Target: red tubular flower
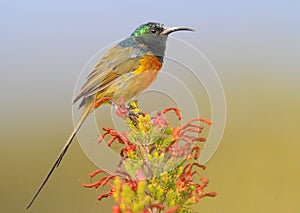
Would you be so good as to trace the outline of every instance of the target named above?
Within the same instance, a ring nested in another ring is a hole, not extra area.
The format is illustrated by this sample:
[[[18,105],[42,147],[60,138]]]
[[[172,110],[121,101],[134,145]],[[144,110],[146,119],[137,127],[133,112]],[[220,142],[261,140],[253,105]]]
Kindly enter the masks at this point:
[[[200,148],[198,146],[194,146],[191,151],[192,152],[188,155],[187,159],[191,159],[193,155],[194,151],[195,152],[194,157],[195,160],[198,159],[198,158],[200,154]]]
[[[151,119],[151,123],[152,125],[157,127],[160,128],[164,127],[169,125],[169,124],[161,112],[157,112],[154,118],[153,116]]]
[[[164,213],[176,213],[180,207],[181,206],[175,206],[173,207],[172,207],[165,211]]]
[[[113,193],[113,191],[111,190],[107,193],[103,194],[97,198],[100,202],[103,198],[111,197]]]
[[[130,144],[130,145],[123,148],[120,153],[121,156],[124,157],[124,155],[129,153],[133,151],[136,151],[136,144]]]
[[[88,176],[90,176],[90,178],[92,178],[96,175],[100,173],[106,173],[112,175],[114,174],[108,170],[100,169],[101,170],[97,170],[92,173]]]
[[[151,204],[147,207],[151,209],[153,208],[156,208],[162,210],[164,209],[164,206],[160,204],[154,203],[155,204]]]
[[[164,114],[168,112],[173,110],[176,114],[179,120],[183,119],[182,118],[182,116],[179,109],[174,107],[170,108],[168,108],[162,111],[162,114]]]
[[[112,208],[113,212],[114,213],[121,213],[121,209],[120,206],[115,206]]]

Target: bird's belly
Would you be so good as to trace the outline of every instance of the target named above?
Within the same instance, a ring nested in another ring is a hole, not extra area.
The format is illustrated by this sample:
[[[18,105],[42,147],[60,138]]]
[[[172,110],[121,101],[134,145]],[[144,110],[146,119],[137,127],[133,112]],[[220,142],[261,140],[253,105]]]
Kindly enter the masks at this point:
[[[130,73],[122,75],[119,80],[113,83],[113,84],[109,86],[105,92],[106,96],[113,98],[116,102],[127,101],[141,93],[144,90],[156,79],[158,72],[157,70],[148,70],[150,71],[145,71],[137,73]]]

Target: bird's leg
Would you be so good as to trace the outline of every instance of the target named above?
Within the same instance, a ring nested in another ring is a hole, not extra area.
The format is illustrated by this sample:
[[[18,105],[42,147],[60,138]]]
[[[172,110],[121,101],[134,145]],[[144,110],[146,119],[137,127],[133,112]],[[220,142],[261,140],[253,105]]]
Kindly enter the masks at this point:
[[[127,117],[128,111],[128,107],[127,109],[124,103],[124,99],[122,97],[121,102],[120,104],[117,104],[114,102],[111,103],[113,104],[116,111],[116,114],[123,118]]]
[[[98,108],[101,104],[106,103],[110,103],[114,108],[116,112],[116,114],[123,118],[127,117],[128,111],[129,110],[125,107],[124,100],[125,99],[121,99],[121,104],[119,104],[116,102],[110,97],[103,97],[105,98],[101,98],[94,103],[94,108]]]
[[[109,102],[113,105],[115,106],[116,104],[111,97],[103,97],[105,98],[101,98],[95,101],[94,104],[94,108],[98,108],[101,104],[108,102]]]

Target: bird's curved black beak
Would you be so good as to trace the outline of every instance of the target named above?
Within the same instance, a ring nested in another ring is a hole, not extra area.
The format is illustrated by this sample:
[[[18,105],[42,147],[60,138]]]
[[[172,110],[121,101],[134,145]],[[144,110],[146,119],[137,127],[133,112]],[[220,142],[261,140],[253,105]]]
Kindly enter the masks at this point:
[[[165,30],[160,33],[160,35],[167,35],[174,32],[179,31],[195,31],[194,29],[185,27],[169,27],[171,28],[166,28]]]

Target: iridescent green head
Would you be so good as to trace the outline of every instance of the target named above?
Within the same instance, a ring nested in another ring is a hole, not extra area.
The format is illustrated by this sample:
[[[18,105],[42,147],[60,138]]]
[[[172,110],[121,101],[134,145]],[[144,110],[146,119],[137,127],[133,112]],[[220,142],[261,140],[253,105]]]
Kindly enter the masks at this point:
[[[166,29],[166,28],[163,24],[151,22],[144,24],[138,27],[132,34],[132,36],[142,36],[148,34],[154,34],[159,33]]]
[[[185,27],[172,27],[168,28],[163,25],[163,24],[153,22],[149,22],[147,23],[142,25],[137,28],[131,35],[131,37],[134,37],[136,41],[145,45],[155,54],[163,56],[164,54],[166,44],[167,36],[171,33],[177,31],[183,30],[188,31],[194,31],[193,29]]]
[[[149,22],[147,23],[142,25],[137,28],[131,35],[132,36],[136,36],[153,35],[167,35],[173,32],[182,30],[189,31],[194,31],[193,29],[185,27],[173,27],[169,28],[165,27],[165,25],[158,23],[153,22]]]

